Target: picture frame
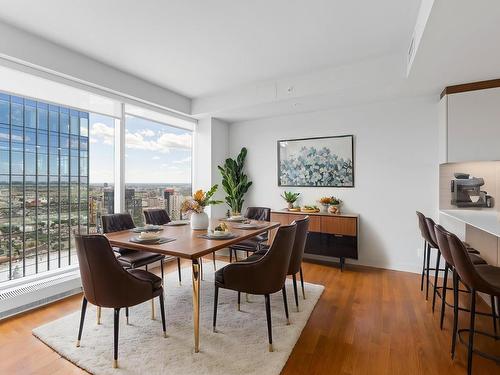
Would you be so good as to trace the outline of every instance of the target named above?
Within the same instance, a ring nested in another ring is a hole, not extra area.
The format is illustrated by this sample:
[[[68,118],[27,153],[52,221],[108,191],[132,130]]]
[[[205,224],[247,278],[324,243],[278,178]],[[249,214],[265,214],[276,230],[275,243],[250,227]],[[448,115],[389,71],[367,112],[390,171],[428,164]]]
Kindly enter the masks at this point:
[[[277,156],[278,186],[287,187],[354,187],[354,135],[342,135],[338,136],[331,136],[277,140]]]

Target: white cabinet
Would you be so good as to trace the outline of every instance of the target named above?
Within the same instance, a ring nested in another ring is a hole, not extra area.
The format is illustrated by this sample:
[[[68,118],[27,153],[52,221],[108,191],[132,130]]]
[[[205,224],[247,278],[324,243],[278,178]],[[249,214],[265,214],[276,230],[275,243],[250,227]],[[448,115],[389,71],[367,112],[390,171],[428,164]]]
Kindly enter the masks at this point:
[[[482,90],[470,91],[445,95],[441,100],[439,109],[440,117],[439,135],[440,151],[440,163],[471,161],[500,160],[500,87]]]

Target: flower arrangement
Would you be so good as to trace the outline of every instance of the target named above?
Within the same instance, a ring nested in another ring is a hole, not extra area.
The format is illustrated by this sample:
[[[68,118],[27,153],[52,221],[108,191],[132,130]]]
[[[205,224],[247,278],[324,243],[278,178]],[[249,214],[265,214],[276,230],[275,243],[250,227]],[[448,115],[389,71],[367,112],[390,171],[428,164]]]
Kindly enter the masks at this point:
[[[339,199],[333,196],[329,197],[324,197],[320,198],[319,203],[321,203],[323,205],[337,205],[341,204],[342,201]]]
[[[213,205],[223,203],[223,201],[211,199],[217,190],[218,186],[217,183],[211,187],[209,191],[205,192],[201,189],[196,191],[191,198],[186,199],[181,206],[181,212],[186,213],[203,213],[206,206]]]

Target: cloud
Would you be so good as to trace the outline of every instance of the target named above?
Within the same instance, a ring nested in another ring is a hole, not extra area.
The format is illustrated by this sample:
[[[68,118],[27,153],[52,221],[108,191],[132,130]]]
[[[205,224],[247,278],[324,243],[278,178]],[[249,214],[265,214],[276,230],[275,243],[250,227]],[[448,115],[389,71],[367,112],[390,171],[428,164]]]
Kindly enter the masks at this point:
[[[186,164],[191,162],[191,156],[188,156],[188,157],[178,160],[173,161],[173,163],[178,164]]]
[[[170,149],[184,149],[186,150],[191,149],[191,135],[187,133],[183,134],[163,133],[155,139],[145,139],[144,130],[136,132],[127,131],[125,135],[126,143],[126,148],[153,151],[164,153],[170,152]]]
[[[114,128],[105,124],[98,122],[93,123],[90,131],[91,141],[92,143],[96,143],[95,140],[101,140],[105,144],[112,145],[114,142],[114,137],[115,133]]]
[[[154,156],[153,155],[152,160],[160,160],[160,157],[158,156]]]
[[[155,134],[155,132],[149,129],[142,129],[144,130],[139,130],[141,131],[137,132],[145,137],[153,137]]]

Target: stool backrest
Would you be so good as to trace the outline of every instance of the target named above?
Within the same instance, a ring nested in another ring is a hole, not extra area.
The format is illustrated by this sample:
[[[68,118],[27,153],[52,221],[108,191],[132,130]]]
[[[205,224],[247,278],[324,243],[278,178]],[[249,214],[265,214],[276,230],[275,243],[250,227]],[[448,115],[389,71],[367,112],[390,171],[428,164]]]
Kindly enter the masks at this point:
[[[416,211],[417,216],[418,218],[418,222],[421,234],[425,241],[429,243],[431,247],[437,248],[437,244],[435,243],[430,235],[428,227],[425,219],[426,219],[425,215],[418,211]]]
[[[478,273],[469,256],[466,248],[462,241],[453,233],[448,232],[446,233],[455,268],[462,282],[470,288],[479,289],[484,285],[484,282]]]
[[[447,235],[449,232],[440,225],[436,224],[434,227],[436,239],[438,247],[441,252],[441,254],[445,260],[450,266],[454,267],[454,263],[452,255],[449,244]]]

